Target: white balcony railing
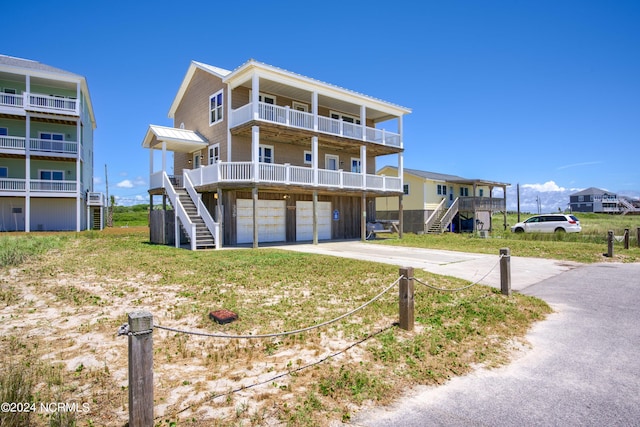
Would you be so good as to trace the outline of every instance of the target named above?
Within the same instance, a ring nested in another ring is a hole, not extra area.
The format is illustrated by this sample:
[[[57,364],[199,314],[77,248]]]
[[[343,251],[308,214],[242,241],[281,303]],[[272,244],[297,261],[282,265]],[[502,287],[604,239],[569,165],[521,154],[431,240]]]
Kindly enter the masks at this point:
[[[77,142],[73,141],[61,141],[45,139],[30,138],[30,148],[32,151],[53,152],[58,153],[77,154],[78,150],[78,146]]]
[[[397,148],[402,148],[401,138],[400,134],[347,122],[318,115],[317,120],[318,126],[317,131],[322,133],[340,136],[352,139],[384,145]],[[257,119],[268,122],[301,129],[314,130],[314,114],[300,111],[285,107],[259,102]],[[230,127],[235,127],[253,120],[252,102],[231,111]]]
[[[0,191],[16,191],[21,192],[25,191],[26,185],[26,180],[24,179],[4,178],[0,178]]]
[[[31,191],[40,192],[72,193],[76,192],[77,186],[77,181],[53,180],[30,180],[30,187]]]
[[[59,96],[24,92],[22,95],[14,94],[0,93],[0,106],[5,107],[11,107],[17,109],[62,114],[68,114],[78,116],[80,111],[78,99]]]
[[[8,149],[12,149],[25,150],[25,145],[26,138],[22,137],[8,136],[0,136],[0,148]]]
[[[251,162],[220,162],[215,164],[185,171],[193,185],[197,187],[210,184],[225,183],[258,182],[274,184],[293,185],[312,187],[327,187],[339,189],[356,189],[398,192],[402,191],[401,178],[348,172],[322,169],[317,169],[317,175],[313,168],[297,166],[286,164],[259,163],[257,168],[258,174],[256,179],[256,166]],[[162,188],[161,171],[150,175],[151,188]]]

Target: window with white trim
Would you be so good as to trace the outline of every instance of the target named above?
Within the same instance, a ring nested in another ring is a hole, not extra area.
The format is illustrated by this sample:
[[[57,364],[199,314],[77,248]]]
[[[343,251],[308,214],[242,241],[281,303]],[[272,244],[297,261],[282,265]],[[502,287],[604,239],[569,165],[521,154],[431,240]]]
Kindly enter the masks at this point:
[[[64,141],[64,134],[45,132],[40,132],[40,139],[47,140],[60,141]]]
[[[468,197],[468,188],[464,187],[460,187],[460,197]]]
[[[403,184],[403,194],[405,195],[409,195],[409,184]]]
[[[446,185],[442,185],[438,184],[437,187],[437,194],[440,195],[446,195],[447,193],[447,187]]]
[[[484,189],[480,188],[479,191],[479,197],[483,197],[484,193]]]
[[[259,162],[266,163],[273,163],[274,159],[274,150],[273,146],[265,145],[259,145]]]
[[[308,112],[308,105],[297,101],[292,101],[292,108],[297,111]]]
[[[223,90],[219,91],[211,96],[209,101],[210,107],[210,125],[220,122],[223,118]]]
[[[358,158],[351,158],[351,172],[356,173],[361,173],[361,160]]]
[[[0,166],[0,178],[7,178],[8,176],[8,167],[2,166]]]
[[[312,165],[313,161],[312,155],[312,151],[306,151],[305,149],[304,154],[304,164],[307,164]]]
[[[263,102],[267,104],[274,105],[276,105],[276,97],[272,95],[271,95],[260,93],[259,96],[259,102]]]
[[[208,147],[208,164],[211,165],[217,163],[220,159],[220,154],[219,152],[220,146],[219,144],[215,144]]]
[[[359,118],[358,117],[345,114],[339,112],[331,111],[330,112],[330,117],[333,119],[344,121],[350,123],[358,124],[359,125],[361,123]]]
[[[40,170],[39,173],[39,178],[40,180],[44,180],[59,181],[64,180],[64,171],[54,170]]]

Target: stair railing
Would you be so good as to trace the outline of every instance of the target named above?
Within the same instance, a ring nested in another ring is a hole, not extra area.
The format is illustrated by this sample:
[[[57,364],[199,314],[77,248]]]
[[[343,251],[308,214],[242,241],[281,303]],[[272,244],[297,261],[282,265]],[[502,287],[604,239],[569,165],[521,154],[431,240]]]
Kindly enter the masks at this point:
[[[184,187],[185,189],[196,206],[198,215],[202,218],[209,231],[214,239],[215,248],[219,249],[219,243],[220,225],[214,221],[205,205],[204,204],[201,199],[201,195],[195,189],[187,172],[183,173],[184,179]]]
[[[443,199],[440,203],[429,217],[425,223],[424,229],[425,233],[429,231],[432,225],[434,225],[437,220],[442,216],[442,212],[444,211],[444,204],[446,200],[447,199]]]
[[[455,216],[458,212],[459,197],[458,199],[457,197],[444,215],[441,219],[440,226],[440,230],[441,232],[445,230],[450,224]]]
[[[174,209],[176,215],[181,222],[191,242],[191,250],[196,250],[196,225],[191,221],[178,196],[166,172],[163,172],[163,187]],[[176,221],[175,228],[175,247],[180,247],[180,238],[178,225]]]

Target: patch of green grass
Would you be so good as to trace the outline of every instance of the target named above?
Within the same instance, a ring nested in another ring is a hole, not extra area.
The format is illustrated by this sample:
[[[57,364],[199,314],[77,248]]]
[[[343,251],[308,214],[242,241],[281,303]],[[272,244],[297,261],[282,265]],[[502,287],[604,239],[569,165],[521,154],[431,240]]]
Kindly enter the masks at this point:
[[[604,214],[577,214],[583,230],[579,233],[512,233],[509,227],[504,231],[502,213],[493,216],[493,229],[489,238],[482,238],[475,234],[469,233],[418,234],[404,233],[402,240],[394,233],[389,238],[372,241],[377,244],[381,244],[438,249],[467,252],[498,254],[501,248],[509,248],[513,256],[544,258],[589,263],[605,261],[632,262],[640,262],[640,248],[637,243],[637,229],[640,225],[640,216],[625,215],[624,217]],[[607,231],[612,229],[617,237],[623,235],[625,227],[630,230],[630,248],[625,250],[621,242],[614,242],[614,258],[610,259],[603,256],[607,251]],[[510,213],[507,217],[507,224],[514,225],[517,221],[517,215]],[[522,221],[531,215],[521,215]]]
[[[20,234],[15,236],[0,236],[0,267],[17,266],[22,264],[27,261],[35,258],[50,250],[58,248],[61,246],[64,237],[52,236],[24,235]]]

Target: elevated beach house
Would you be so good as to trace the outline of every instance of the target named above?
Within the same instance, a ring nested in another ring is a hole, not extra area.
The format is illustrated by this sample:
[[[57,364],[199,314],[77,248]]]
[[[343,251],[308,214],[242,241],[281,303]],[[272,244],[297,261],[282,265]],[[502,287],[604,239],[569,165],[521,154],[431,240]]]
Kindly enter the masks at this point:
[[[471,179],[453,175],[407,168],[400,173],[403,177],[403,194],[401,205],[399,197],[382,198],[377,200],[376,217],[380,220],[398,220],[401,215],[403,219],[403,231],[418,233],[440,233],[446,230],[456,232],[490,231],[493,229],[492,216],[494,212],[503,212],[504,220],[502,226],[506,228],[506,187],[511,184],[481,179]],[[399,176],[398,167],[386,166],[377,171],[381,176]],[[493,195],[496,188],[501,189],[499,198]]]
[[[102,229],[105,200],[102,194],[93,192],[93,165],[94,147],[93,134],[96,124],[86,79],[79,75],[31,60],[0,55],[0,231],[79,231],[90,228]]]
[[[169,110],[174,127],[150,125],[143,141],[143,147],[150,149],[150,199],[161,195],[163,209],[152,209],[151,240],[157,243],[189,244],[192,249],[247,244],[255,246],[264,242],[287,242],[363,238],[366,233],[366,218],[375,215],[375,198],[402,194],[402,177],[384,177],[375,174],[377,156],[395,155],[401,170],[403,150],[402,127],[404,115],[410,113],[409,109],[253,60],[248,61],[232,71],[192,61]],[[172,153],[174,174],[169,172],[167,163]]]
[[[638,207],[638,201],[617,194],[612,192],[593,187],[571,194],[569,205],[572,212],[610,213],[615,214],[620,214],[624,215],[628,213],[636,214],[640,213],[640,207]]]

